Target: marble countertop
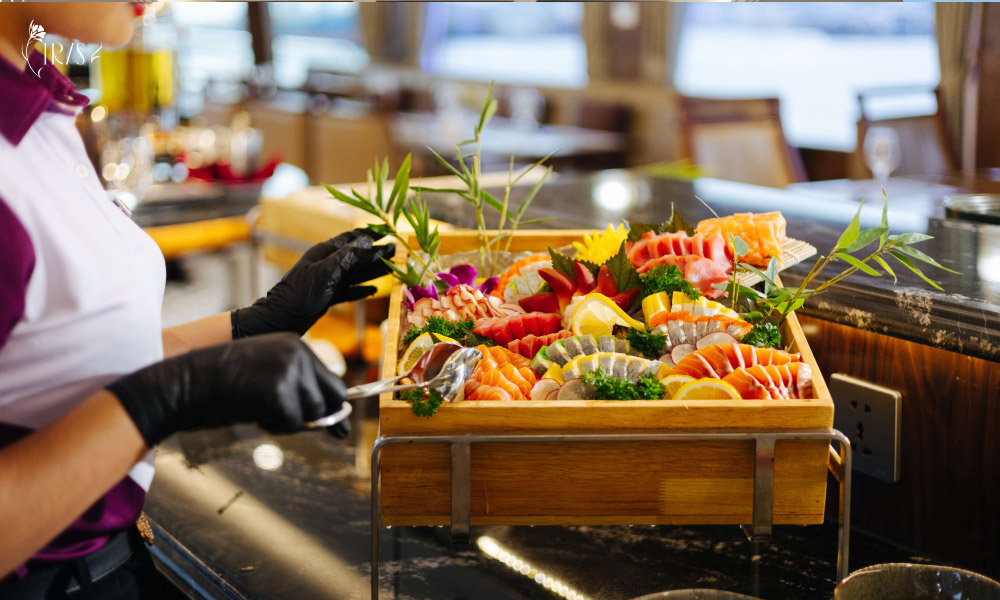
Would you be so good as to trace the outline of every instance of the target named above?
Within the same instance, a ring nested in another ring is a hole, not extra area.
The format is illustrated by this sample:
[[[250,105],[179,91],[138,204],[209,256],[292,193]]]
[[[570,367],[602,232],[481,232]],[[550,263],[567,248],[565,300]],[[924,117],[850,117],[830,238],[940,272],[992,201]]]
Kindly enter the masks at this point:
[[[352,416],[355,434],[340,442],[319,431],[289,436],[269,436],[250,426],[180,434],[161,446],[156,459],[157,473],[145,508],[159,536],[152,549],[160,565],[177,584],[194,597],[274,600],[369,599],[370,571],[370,509],[366,458],[378,423],[362,409]],[[836,525],[829,522],[820,526],[776,526],[772,543],[750,543],[737,526],[529,527],[472,527],[472,545],[451,546],[447,528],[412,527],[382,528],[380,539],[380,587],[383,600],[549,600],[570,597],[582,600],[624,600],[667,589],[712,588],[734,591],[766,599],[801,600],[832,597],[836,559]],[[913,555],[853,533],[850,562],[854,569],[873,564],[914,560]]]

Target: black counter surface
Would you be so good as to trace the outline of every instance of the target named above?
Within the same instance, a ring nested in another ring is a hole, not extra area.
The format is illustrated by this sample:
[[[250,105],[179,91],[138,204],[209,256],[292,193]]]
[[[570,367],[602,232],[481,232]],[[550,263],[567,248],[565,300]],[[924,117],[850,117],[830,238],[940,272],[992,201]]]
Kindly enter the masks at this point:
[[[353,438],[340,442],[321,432],[271,437],[250,426],[177,435],[157,451],[157,473],[145,508],[159,535],[153,548],[161,568],[186,592],[197,597],[296,600],[369,598],[370,509],[366,460],[377,424],[356,414]],[[668,589],[707,588],[730,590],[770,600],[832,599],[836,559],[836,525],[829,523],[819,526],[776,526],[773,542],[753,545],[736,526],[532,527],[472,527],[472,545],[451,546],[447,528],[397,527],[380,530],[381,598],[398,600],[552,600],[566,597],[595,600],[623,600]],[[878,563],[924,560],[856,533],[852,534],[851,569]],[[561,596],[550,588],[566,585]]]
[[[899,280],[857,274],[809,300],[801,312],[875,332],[883,333],[972,356],[1000,361],[1000,227],[931,216],[942,214],[940,202],[903,198],[895,202],[890,196],[888,220],[892,233],[919,232],[935,238],[913,245],[959,275],[916,262],[944,291],[937,291],[892,258],[887,258]],[[537,227],[564,228],[601,228],[627,220],[633,222],[661,222],[669,216],[671,201],[691,224],[713,215],[698,198],[710,204],[718,214],[781,211],[787,220],[787,236],[813,244],[821,255],[830,251],[858,209],[858,201],[705,178],[687,182],[648,177],[634,171],[613,171],[560,177],[542,187],[524,218],[551,217],[550,221]],[[474,210],[455,196],[430,196],[433,217],[467,227],[475,227]],[[883,201],[880,195],[862,206],[861,229],[880,226]],[[781,273],[785,285],[799,285],[816,258],[810,259]],[[815,282],[822,283],[847,267],[841,262],[828,266]],[[525,190],[514,188],[512,205],[522,199]]]

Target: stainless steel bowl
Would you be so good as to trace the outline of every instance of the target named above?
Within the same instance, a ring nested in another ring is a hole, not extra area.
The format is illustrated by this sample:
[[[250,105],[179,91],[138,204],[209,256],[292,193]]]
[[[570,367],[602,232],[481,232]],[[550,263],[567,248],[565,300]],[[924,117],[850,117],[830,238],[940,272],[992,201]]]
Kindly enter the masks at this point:
[[[1000,224],[1000,194],[968,194],[960,195],[945,196],[943,203],[947,217],[963,219],[992,224]]]
[[[688,589],[684,590],[676,590],[657,593],[652,594],[633,599],[634,600],[761,600],[757,598],[727,591],[708,589]]]
[[[872,566],[856,571],[837,585],[834,594],[835,600],[1000,600],[1000,584],[982,575],[964,570],[936,565],[892,563]]]

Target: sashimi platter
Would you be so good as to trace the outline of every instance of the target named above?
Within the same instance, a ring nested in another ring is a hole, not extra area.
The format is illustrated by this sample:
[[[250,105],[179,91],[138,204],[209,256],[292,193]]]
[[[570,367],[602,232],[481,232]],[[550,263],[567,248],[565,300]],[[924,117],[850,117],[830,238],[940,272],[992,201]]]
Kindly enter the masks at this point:
[[[805,253],[786,258],[783,246],[790,245],[781,213],[741,214],[701,221],[692,229],[677,215],[663,225],[612,225],[585,235],[567,247],[532,253],[499,253],[496,263],[505,267],[497,275],[481,278],[474,264],[457,264],[435,275],[437,284],[406,286],[397,372],[406,373],[435,343],[455,343],[478,348],[483,357],[464,385],[465,401],[785,399],[812,398],[812,372],[797,353],[787,352],[775,324],[742,313],[725,300],[736,268],[746,264],[770,280],[783,263],[797,262]],[[414,403],[416,413],[429,416],[440,402],[419,391],[401,396]]]
[[[669,217],[661,223],[608,223],[606,228],[569,237],[564,230],[523,230],[542,221],[526,219],[526,210],[552,170],[549,166],[519,202],[512,201],[515,186],[544,163],[545,159],[514,176],[513,161],[503,193],[494,195],[481,186],[479,150],[483,128],[497,108],[489,93],[467,154],[459,145],[454,162],[435,156],[455,177],[457,186],[442,190],[409,185],[410,158],[405,159],[390,183],[386,161],[369,172],[367,195],[326,186],[335,199],[371,214],[378,222],[368,226],[378,235],[395,239],[397,261],[389,263],[402,293],[394,293],[386,351],[397,376],[407,373],[433,345],[443,343],[475,347],[483,354],[456,400],[501,402],[583,400],[785,400],[814,398],[815,369],[803,361],[793,312],[813,296],[855,273],[896,276],[886,259],[892,258],[937,288],[913,261],[944,267],[911,245],[931,237],[920,233],[889,234],[887,197],[879,226],[860,230],[861,206],[835,246],[817,260],[797,288],[781,286],[777,273],[816,254],[814,246],[788,237],[786,220],[780,212],[731,214],[709,218],[692,225],[670,204]],[[440,192],[461,198],[475,214],[476,230],[468,235],[440,232],[421,193]],[[416,416],[433,416],[444,399],[432,389],[407,390],[397,399],[411,402]],[[821,280],[816,278],[829,266],[841,272]]]

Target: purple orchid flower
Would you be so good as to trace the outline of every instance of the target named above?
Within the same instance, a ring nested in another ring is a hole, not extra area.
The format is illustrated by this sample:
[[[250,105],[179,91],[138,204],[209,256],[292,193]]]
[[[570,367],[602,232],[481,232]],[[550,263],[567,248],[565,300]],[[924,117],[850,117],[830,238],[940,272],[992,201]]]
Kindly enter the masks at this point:
[[[437,274],[436,279],[444,283],[449,289],[458,285],[468,285],[479,289],[484,295],[488,295],[496,288],[499,278],[495,276],[488,278],[481,285],[476,286],[476,279],[478,272],[475,267],[469,264],[461,264],[453,267],[447,272]],[[433,283],[427,286],[415,286],[403,289],[408,300],[403,304],[410,310],[413,304],[422,298],[429,297],[435,299],[439,298],[438,288]]]

